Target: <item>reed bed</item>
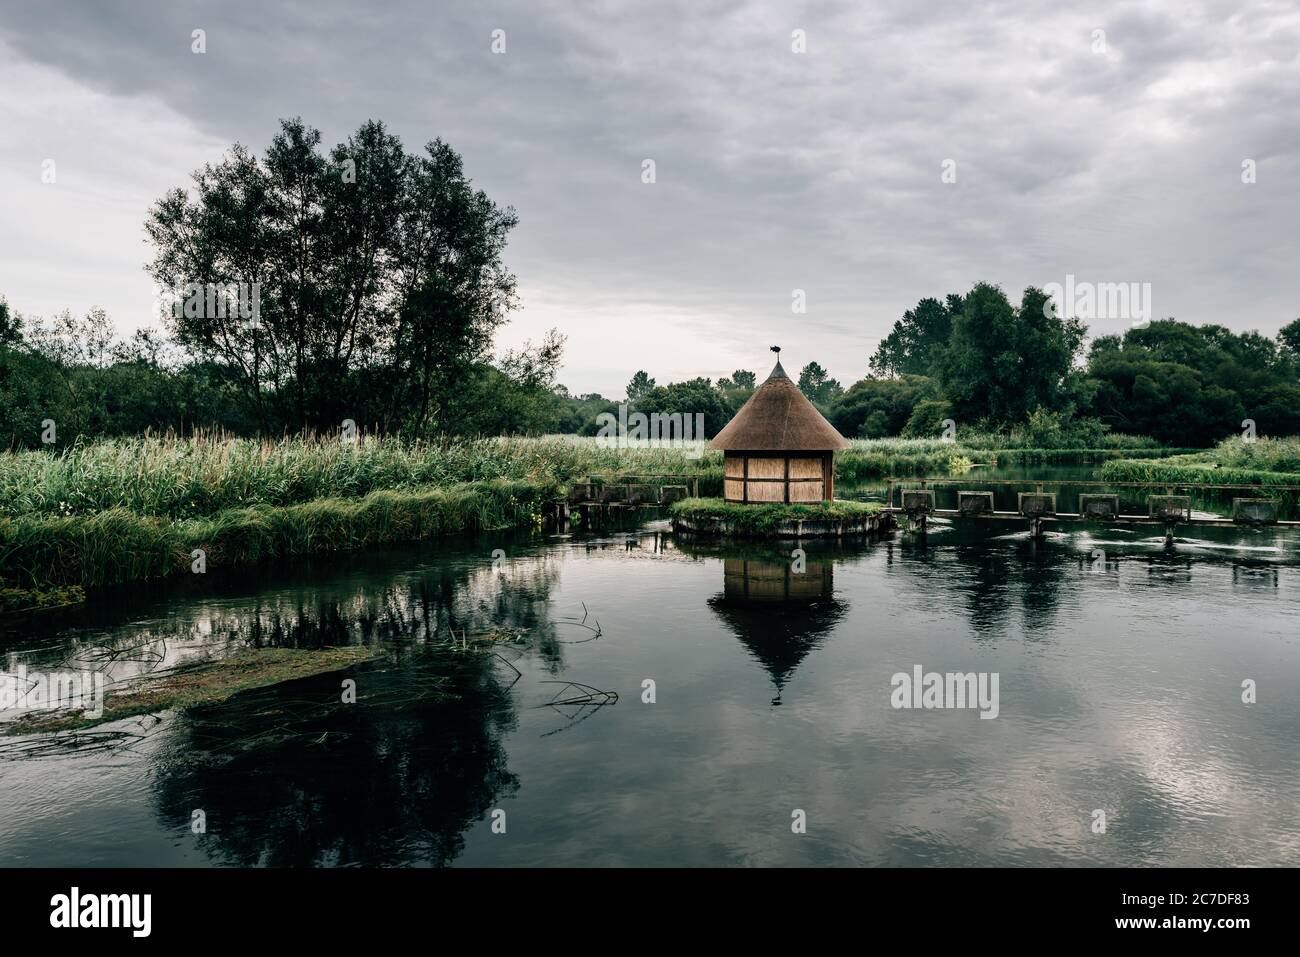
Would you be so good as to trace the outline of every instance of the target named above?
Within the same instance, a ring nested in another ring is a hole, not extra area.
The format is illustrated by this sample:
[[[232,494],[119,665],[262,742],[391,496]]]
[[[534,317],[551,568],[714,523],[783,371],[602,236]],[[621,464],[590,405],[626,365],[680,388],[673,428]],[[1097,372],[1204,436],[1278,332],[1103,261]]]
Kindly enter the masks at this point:
[[[1300,475],[1300,437],[1284,438],[1258,438],[1250,441],[1240,438],[1226,440],[1204,454],[1205,458],[1225,468],[1245,469],[1279,473],[1288,473]]]
[[[1202,462],[1183,462],[1172,459],[1152,460],[1118,460],[1106,463],[1101,473],[1104,481],[1149,483],[1153,485],[1231,485],[1300,486],[1300,473],[1291,473],[1218,466]]]
[[[1152,437],[1113,432],[1098,432],[1093,434],[1049,436],[1028,428],[1014,428],[1006,432],[983,432],[964,430],[958,432],[959,443],[965,448],[982,451],[1033,450],[1044,452],[1077,452],[1111,453],[1144,450],[1163,451],[1160,442]]]
[[[1026,465],[1100,461],[1119,456],[1142,458],[1159,457],[1188,450],[1160,448],[1151,440],[1142,437],[1107,435],[1115,442],[1092,448],[1045,448],[1005,444],[1017,440],[1015,436],[974,433],[954,441],[892,438],[869,440],[852,440],[851,447],[836,456],[837,478],[845,484],[895,475],[958,475],[976,463],[995,465],[1022,464]]]
[[[212,515],[235,507],[287,506],[324,498],[362,497],[378,490],[403,491],[490,480],[569,481],[590,472],[632,468],[644,472],[687,472],[721,464],[720,454],[691,459],[688,449],[607,449],[592,441],[578,443],[559,440],[493,439],[448,443],[403,443],[395,439],[367,437],[352,445],[324,438],[285,438],[275,442],[212,436],[192,438],[146,437],[79,444],[56,454],[39,451],[0,454],[0,515],[86,516],[113,509],[176,519]]]
[[[723,456],[699,443],[667,448],[618,448],[588,437],[500,438],[438,443],[404,443],[396,439],[364,436],[354,444],[319,435],[256,441],[211,433],[192,437],[156,436],[77,443],[65,450],[0,453],[0,586],[5,606],[62,604],[72,592],[57,589],[102,586],[190,571],[192,551],[203,548],[210,569],[311,553],[339,551],[481,529],[537,523],[544,501],[577,479],[599,475],[625,481],[666,474],[693,478],[701,496],[721,494]],[[857,440],[837,456],[837,473],[844,486],[889,475],[958,474],[976,461],[996,461],[1007,452],[934,439]],[[1293,440],[1289,447],[1224,448],[1223,455],[1240,461],[1293,463],[1300,455]],[[1036,454],[1036,450],[1018,449],[1014,455]]]
[[[1146,461],[1123,459],[1105,463],[1102,474],[1104,480],[1186,484],[1231,484],[1277,486],[1300,486],[1300,438],[1259,438],[1252,440],[1233,438],[1224,441],[1211,449]]]
[[[955,443],[928,439],[888,439],[866,440],[851,440],[851,447],[837,454],[835,462],[837,480],[847,485],[867,480],[902,474],[945,475],[959,473],[972,465],[971,451]]]
[[[381,490],[356,499],[324,498],[289,506],[262,505],[226,510],[202,518],[172,520],[115,507],[90,516],[28,516],[0,519],[0,572],[17,583],[72,584],[95,587],[193,572],[194,550],[202,550],[207,571],[302,555],[334,552],[424,539],[446,534],[539,524],[543,504],[558,492],[552,483],[498,479],[415,491]]]
[[[243,439],[211,434],[194,437],[154,436],[80,443],[60,452],[32,451],[0,454],[0,516],[89,516],[113,509],[173,519],[205,517],[234,508],[301,504],[323,498],[359,498],[377,491],[410,491],[494,479],[567,483],[594,473],[629,477],[669,473],[696,477],[703,495],[720,491],[723,455],[698,443],[683,448],[611,448],[590,437],[504,438],[438,443],[404,443],[394,438],[364,437],[355,444],[324,437],[287,437],[275,441]],[[856,440],[836,457],[839,480],[849,484],[896,474],[954,474],[976,461],[995,461],[1003,457],[1049,461],[1088,450],[980,450],[971,445],[931,439]]]
[[[58,453],[35,451],[0,454],[0,516],[88,516],[114,509],[173,519],[204,517],[238,507],[288,506],[325,498],[363,497],[377,491],[407,491],[494,479],[567,483],[592,474],[639,476],[669,473],[699,477],[703,494],[718,492],[722,480],[722,454],[698,446],[665,448],[610,448],[591,438],[506,438],[440,443],[406,443],[390,438],[366,437],[353,445],[322,437],[288,438],[272,441],[203,435],[191,438],[151,436],[80,443]],[[958,446],[936,440],[859,440],[836,458],[842,481],[851,482],[899,472],[948,473],[969,466],[969,456]]]

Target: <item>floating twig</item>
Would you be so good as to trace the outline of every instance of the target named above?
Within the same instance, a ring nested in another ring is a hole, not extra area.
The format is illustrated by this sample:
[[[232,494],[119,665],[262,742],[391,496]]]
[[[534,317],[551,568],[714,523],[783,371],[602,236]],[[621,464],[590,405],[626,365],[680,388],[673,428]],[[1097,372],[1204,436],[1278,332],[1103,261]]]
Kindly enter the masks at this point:
[[[561,623],[570,624],[592,632],[591,636],[587,638],[576,640],[555,639],[556,643],[567,644],[585,643],[601,637],[603,632],[598,619],[594,619],[594,626],[587,623],[589,613],[584,601],[582,605],[584,613],[581,619],[570,617],[557,619],[557,624]]]
[[[504,690],[509,691],[523,676],[521,671],[509,660],[498,653],[493,652],[493,656],[506,664],[511,670],[515,672],[515,677]]]
[[[541,684],[553,684],[561,686],[552,700],[537,707],[550,707],[564,715],[563,707],[575,708],[572,714],[568,714],[569,722],[562,726],[543,733],[540,737],[546,737],[568,729],[592,716],[601,707],[614,704],[619,700],[617,692],[605,691],[583,683],[571,681],[548,681]]]
[[[582,707],[596,707],[615,704],[618,700],[618,693],[613,691],[605,691],[584,683],[571,681],[545,681],[540,684],[554,684],[562,686],[551,700],[541,707],[575,706]],[[565,692],[569,689],[575,689],[575,693],[566,697]]]

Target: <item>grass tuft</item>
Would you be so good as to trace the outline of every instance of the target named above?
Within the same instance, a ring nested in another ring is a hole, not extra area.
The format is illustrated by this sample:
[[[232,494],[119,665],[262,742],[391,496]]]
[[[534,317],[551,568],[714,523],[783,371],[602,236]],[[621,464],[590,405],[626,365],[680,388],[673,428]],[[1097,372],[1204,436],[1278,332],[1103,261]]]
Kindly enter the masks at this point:
[[[690,498],[674,503],[670,508],[671,518],[699,522],[724,521],[731,532],[738,534],[768,534],[789,523],[800,521],[850,521],[863,519],[880,512],[881,504],[839,500],[832,502],[806,505],[778,503],[762,504],[748,504],[729,502],[715,498]]]

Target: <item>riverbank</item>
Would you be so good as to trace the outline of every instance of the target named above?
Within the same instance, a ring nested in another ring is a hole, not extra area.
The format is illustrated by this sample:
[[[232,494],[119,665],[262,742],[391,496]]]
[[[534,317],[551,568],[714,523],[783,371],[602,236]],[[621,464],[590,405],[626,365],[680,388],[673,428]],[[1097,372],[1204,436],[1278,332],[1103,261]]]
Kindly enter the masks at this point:
[[[58,586],[54,585],[19,587],[7,581],[0,575],[0,614],[19,612],[27,613],[47,611],[80,603],[85,600],[85,589],[78,585],[66,586]]]
[[[0,453],[0,613],[59,606],[83,599],[85,589],[313,554],[338,552],[484,529],[539,526],[544,506],[574,482],[598,475],[617,482],[666,475],[682,477],[702,497],[722,494],[722,455],[699,442],[668,448],[617,448],[592,437],[506,438],[407,444],[392,438],[364,437],[351,444],[329,437],[289,437],[271,441],[202,434],[188,439],[171,436],[79,442],[58,452]],[[1168,454],[1132,437],[1116,437],[1113,445],[1096,449],[995,448],[1006,436],[970,434],[968,444],[931,439],[857,439],[836,458],[837,477],[846,486],[891,475],[957,475],[977,463],[1077,461],[1091,456]]]
[[[1147,460],[1126,457],[1106,463],[1102,471],[1103,481],[1165,483],[1192,485],[1233,485],[1300,486],[1300,439],[1292,438],[1283,439],[1261,438],[1250,440],[1234,437],[1212,448]]]
[[[378,491],[357,499],[327,498],[284,507],[261,506],[224,510],[202,518],[176,520],[136,513],[120,506],[86,516],[0,518],[0,573],[21,587],[68,585],[97,587],[180,574],[194,574],[277,559],[415,541],[447,534],[502,528],[540,526],[543,505],[557,496],[557,486],[552,482],[495,480],[413,491]]]
[[[723,456],[700,441],[667,448],[614,448],[593,437],[503,438],[408,444],[393,438],[366,437],[347,444],[334,437],[288,437],[272,441],[202,434],[191,438],[153,436],[80,442],[59,451],[0,452],[0,516],[86,516],[118,507],[137,514],[179,519],[210,516],[224,510],[262,505],[284,507],[327,498],[359,498],[377,491],[409,491],[494,480],[573,482],[591,475],[635,476],[674,474],[699,478],[701,495],[720,493]],[[1073,461],[1086,457],[1168,455],[1176,451],[1127,443],[1090,449],[1004,446],[1009,437],[972,434],[957,442],[934,439],[856,439],[836,459],[838,477],[846,482],[897,474],[952,474],[974,462]]]
[[[687,448],[606,448],[593,439],[578,440],[509,438],[406,443],[394,438],[364,437],[350,443],[335,437],[288,437],[273,441],[202,435],[193,438],[149,437],[81,442],[57,452],[36,451],[0,453],[0,516],[86,516],[118,508],[140,515],[179,519],[209,517],[226,510],[258,506],[285,507],[331,498],[358,499],[378,491],[413,492],[488,481],[567,482],[591,474],[618,470],[637,473],[701,472],[715,467],[721,477],[721,455]]]

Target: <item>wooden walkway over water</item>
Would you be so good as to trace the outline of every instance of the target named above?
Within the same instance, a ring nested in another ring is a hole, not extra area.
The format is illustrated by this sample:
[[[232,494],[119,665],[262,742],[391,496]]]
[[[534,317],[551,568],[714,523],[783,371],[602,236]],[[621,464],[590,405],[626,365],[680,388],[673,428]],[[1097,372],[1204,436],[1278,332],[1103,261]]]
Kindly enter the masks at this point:
[[[638,474],[622,472],[618,473],[596,473],[588,475],[585,482],[574,483],[563,500],[552,503],[550,517],[563,526],[572,523],[591,527],[632,517],[640,508],[660,508],[686,498],[698,496],[699,475],[686,473],[652,473]]]
[[[883,480],[886,490],[882,512],[909,530],[924,532],[929,518],[1028,522],[1032,534],[1039,537],[1049,524],[1079,522],[1115,526],[1162,526],[1170,543],[1177,527],[1300,527],[1300,520],[1281,518],[1284,511],[1300,506],[1300,486],[1150,482],[1113,482],[1064,478],[980,479],[968,475],[954,478],[892,476]],[[699,474],[684,473],[596,473],[573,485],[564,498],[551,503],[548,516],[561,525],[576,524],[591,527],[634,517],[640,508],[659,508],[699,494]],[[1193,509],[1193,498],[1209,493],[1231,498],[1231,514],[1223,515]],[[994,490],[1017,488],[1015,510],[997,508]],[[1078,493],[1075,510],[1058,509],[1058,493],[1049,489],[1068,489]],[[939,507],[936,491],[942,488],[954,507]],[[1135,504],[1145,511],[1122,510]]]
[[[1284,508],[1300,500],[1300,486],[1222,484],[1113,482],[1070,479],[975,479],[968,477],[949,479],[893,477],[886,479],[886,512],[906,519],[906,528],[923,532],[928,518],[1029,521],[1032,534],[1041,535],[1046,524],[1061,522],[1085,522],[1107,525],[1154,525],[1166,528],[1166,540],[1171,542],[1177,526],[1221,527],[1262,526],[1300,527],[1300,521],[1280,518]],[[1250,493],[1232,496],[1231,514],[1226,516],[1194,511],[1191,500],[1197,493]],[[1003,488],[1033,486],[1034,491],[1018,491],[1016,510],[1000,510],[995,507],[995,494],[988,486]],[[1044,488],[1107,490],[1079,492],[1076,511],[1057,510],[1057,494]],[[1121,511],[1121,491],[1136,492],[1145,500],[1146,512]],[[955,508],[938,508],[935,487],[954,488]]]

